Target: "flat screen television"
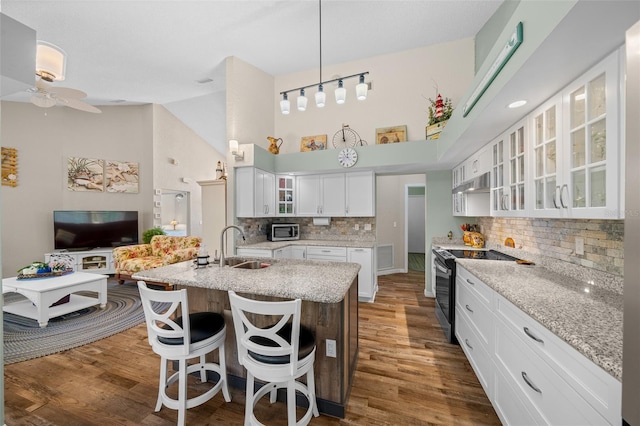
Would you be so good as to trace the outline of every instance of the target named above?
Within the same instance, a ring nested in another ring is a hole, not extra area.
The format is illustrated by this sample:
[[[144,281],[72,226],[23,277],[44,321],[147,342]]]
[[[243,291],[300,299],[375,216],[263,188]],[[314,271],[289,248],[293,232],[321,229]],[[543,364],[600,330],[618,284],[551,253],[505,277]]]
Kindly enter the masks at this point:
[[[134,244],[138,244],[138,211],[97,211],[75,210],[53,211],[54,233],[54,245],[56,250],[87,250],[97,248],[115,247]]]

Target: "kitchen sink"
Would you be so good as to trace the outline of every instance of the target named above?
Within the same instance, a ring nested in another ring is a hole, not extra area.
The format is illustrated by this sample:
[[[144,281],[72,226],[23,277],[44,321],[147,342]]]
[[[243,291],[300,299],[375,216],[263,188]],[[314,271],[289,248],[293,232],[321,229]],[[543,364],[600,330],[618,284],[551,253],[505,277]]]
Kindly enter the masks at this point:
[[[262,269],[272,265],[256,260],[248,260],[242,259],[232,258],[225,261],[226,265],[238,269]]]

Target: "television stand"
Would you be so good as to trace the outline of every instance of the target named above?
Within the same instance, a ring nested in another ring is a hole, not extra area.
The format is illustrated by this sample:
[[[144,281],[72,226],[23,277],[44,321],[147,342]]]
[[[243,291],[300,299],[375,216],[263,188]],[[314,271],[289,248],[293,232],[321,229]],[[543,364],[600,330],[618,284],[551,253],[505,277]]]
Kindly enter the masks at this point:
[[[82,248],[72,248],[61,250],[60,253],[75,252],[84,252],[92,250],[94,250],[89,247],[86,247]]]
[[[73,266],[75,271],[102,274],[115,274],[115,269],[113,261],[113,248],[94,248],[96,249],[91,249],[80,251],[66,249],[45,254],[45,262],[48,263],[52,255],[59,254],[64,254],[73,258],[74,262]]]

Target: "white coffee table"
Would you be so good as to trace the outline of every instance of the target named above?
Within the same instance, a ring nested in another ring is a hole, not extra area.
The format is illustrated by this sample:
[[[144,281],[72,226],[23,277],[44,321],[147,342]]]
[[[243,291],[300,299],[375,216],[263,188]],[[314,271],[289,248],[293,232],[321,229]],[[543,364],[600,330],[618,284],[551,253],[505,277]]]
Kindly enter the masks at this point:
[[[107,298],[107,275],[79,272],[74,272],[63,276],[34,279],[19,280],[15,277],[2,279],[3,293],[14,292],[24,295],[28,300],[23,300],[3,306],[3,311],[36,320],[41,327],[46,327],[49,319],[99,304],[101,309],[106,306]],[[81,291],[97,292],[97,297],[72,294]],[[67,295],[71,295],[69,301],[55,306],[50,306]]]

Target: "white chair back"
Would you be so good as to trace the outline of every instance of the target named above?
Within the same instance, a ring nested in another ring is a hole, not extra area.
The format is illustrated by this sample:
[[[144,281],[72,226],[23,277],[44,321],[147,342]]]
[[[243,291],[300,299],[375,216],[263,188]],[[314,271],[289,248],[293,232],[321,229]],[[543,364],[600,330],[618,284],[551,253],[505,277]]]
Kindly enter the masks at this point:
[[[138,286],[144,311],[148,334],[149,342],[155,352],[163,356],[178,355],[186,355],[190,353],[190,344],[191,338],[190,333],[189,310],[186,289],[174,291],[159,291],[148,288],[145,282],[138,280]],[[171,338],[171,344],[163,343],[162,340],[166,341]],[[181,325],[174,320],[181,317]]]
[[[233,291],[229,291],[229,295],[236,337],[239,363],[247,368],[263,365],[256,357],[252,357],[250,352],[266,357],[288,357],[289,362],[274,364],[269,364],[270,368],[276,368],[287,367],[293,376],[298,368],[298,355],[300,330],[301,300],[299,299],[288,301],[270,302],[249,299],[239,296]],[[290,321],[291,325],[291,337],[288,341],[278,334]],[[263,328],[261,320],[268,316],[275,324]],[[273,345],[262,344],[266,340],[270,341]]]

